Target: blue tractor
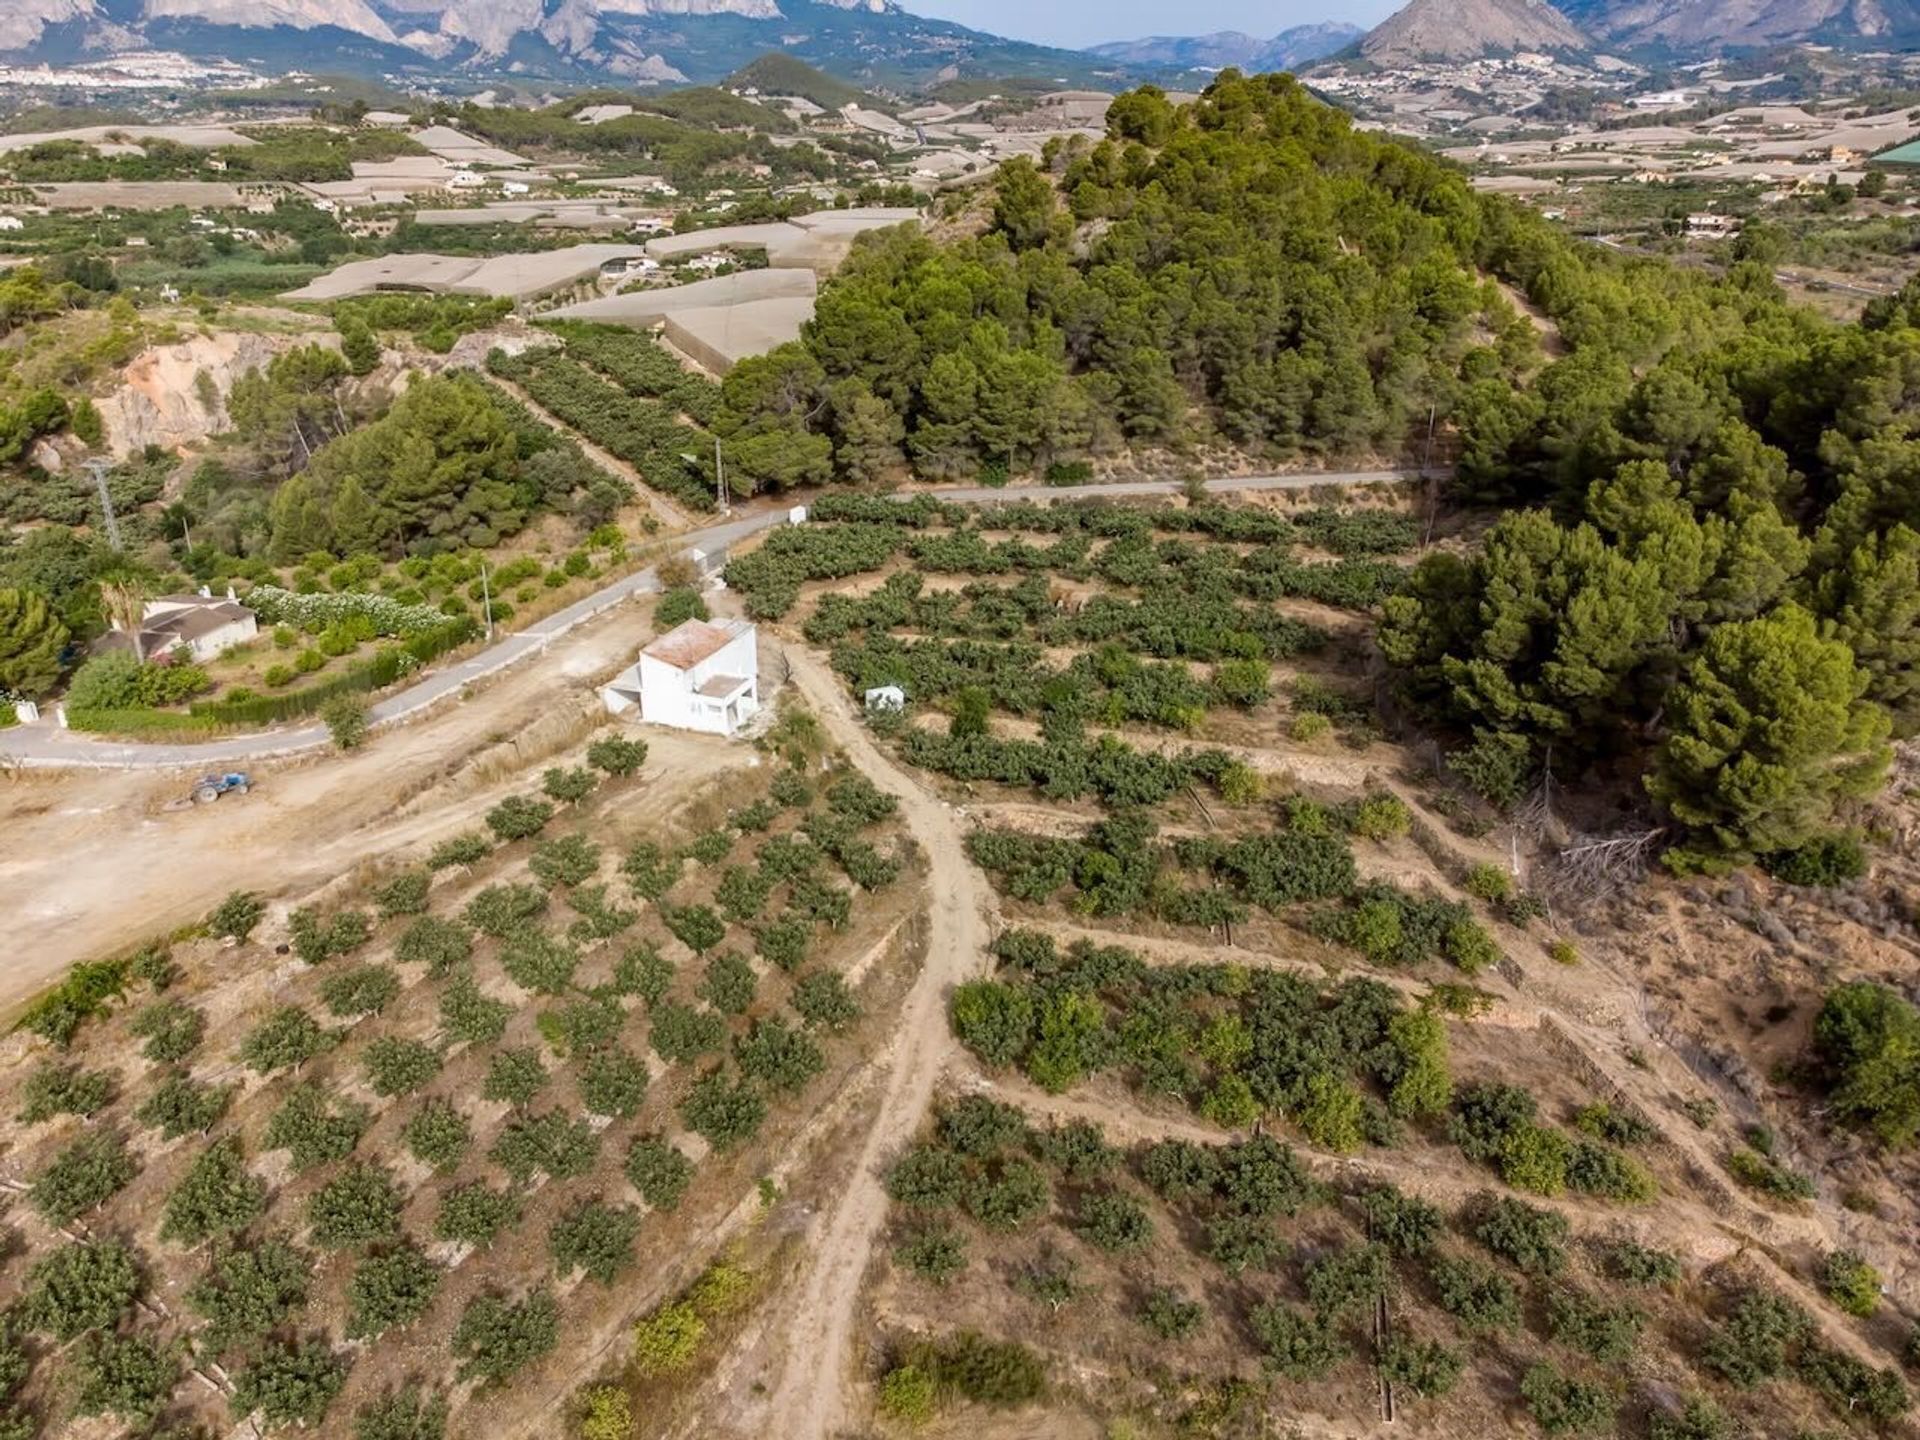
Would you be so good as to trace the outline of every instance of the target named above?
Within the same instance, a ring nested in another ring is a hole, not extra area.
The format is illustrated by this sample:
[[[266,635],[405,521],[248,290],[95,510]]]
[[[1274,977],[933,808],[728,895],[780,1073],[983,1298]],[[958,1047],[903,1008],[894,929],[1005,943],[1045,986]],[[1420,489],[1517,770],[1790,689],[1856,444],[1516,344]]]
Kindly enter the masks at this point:
[[[250,777],[242,771],[203,775],[192,785],[189,798],[196,804],[210,804],[229,793],[246,794],[250,788]]]

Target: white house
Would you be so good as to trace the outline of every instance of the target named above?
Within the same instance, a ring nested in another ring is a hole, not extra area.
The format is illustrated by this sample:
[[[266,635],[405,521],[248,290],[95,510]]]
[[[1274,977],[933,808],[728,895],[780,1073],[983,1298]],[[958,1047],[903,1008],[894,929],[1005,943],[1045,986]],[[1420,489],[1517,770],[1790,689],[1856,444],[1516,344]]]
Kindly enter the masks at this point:
[[[214,597],[204,586],[199,593],[166,596],[145,601],[137,643],[138,655],[151,660],[184,648],[195,662],[210,660],[228,649],[255,639],[259,625],[253,612],[237,602],[231,590],[223,597]]]
[[[614,714],[630,713],[636,706],[645,722],[727,736],[733,735],[759,711],[757,629],[749,622],[732,620],[706,621],[691,619],[651,642],[641,653],[638,663],[603,691],[603,701]]]
[[[24,229],[24,222],[20,217],[12,215],[0,215],[0,230],[11,231],[18,231]]]

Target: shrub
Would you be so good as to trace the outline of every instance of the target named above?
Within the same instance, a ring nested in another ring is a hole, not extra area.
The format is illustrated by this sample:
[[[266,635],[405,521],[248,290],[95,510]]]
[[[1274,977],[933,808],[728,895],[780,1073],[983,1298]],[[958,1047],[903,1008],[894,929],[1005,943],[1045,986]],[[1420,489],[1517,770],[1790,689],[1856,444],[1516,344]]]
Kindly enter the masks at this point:
[[[113,1097],[115,1089],[113,1076],[103,1071],[85,1071],[78,1066],[55,1063],[42,1063],[29,1077],[22,1091],[23,1103],[17,1117],[22,1124],[33,1125],[63,1114],[87,1117],[102,1109]]]
[[[443,1027],[451,1040],[477,1045],[493,1043],[503,1034],[513,1011],[505,1002],[484,995],[470,977],[462,975],[451,980],[442,996],[440,1008]]]
[[[207,1274],[186,1291],[186,1302],[209,1322],[197,1338],[210,1356],[217,1356],[233,1348],[259,1341],[297,1315],[307,1304],[312,1268],[312,1258],[280,1236],[270,1236],[255,1244],[224,1249],[212,1259]]]
[[[1458,1320],[1469,1333],[1488,1333],[1515,1330],[1521,1322],[1519,1293],[1511,1281],[1493,1266],[1470,1258],[1439,1255],[1430,1262],[1429,1271],[1441,1307]]]
[[[512,1192],[493,1189],[482,1182],[475,1181],[449,1190],[444,1196],[435,1224],[435,1238],[486,1248],[504,1231],[518,1222],[521,1210],[520,1201]]]
[[[658,1137],[640,1137],[630,1145],[623,1171],[651,1209],[670,1211],[676,1208],[691,1182],[694,1171],[693,1163],[670,1143]]]
[[[389,1097],[413,1093],[431,1081],[441,1068],[441,1056],[436,1048],[422,1041],[395,1037],[379,1037],[369,1044],[363,1058],[369,1084],[376,1094]]]
[[[472,1128],[465,1115],[448,1100],[436,1098],[427,1101],[409,1118],[400,1131],[401,1142],[415,1158],[436,1170],[442,1171],[454,1168],[472,1145]]]
[[[878,1404],[882,1413],[892,1419],[908,1425],[921,1425],[931,1420],[937,1408],[937,1390],[933,1377],[916,1365],[904,1364],[890,1369],[882,1378],[879,1389]]]
[[[1396,1334],[1379,1347],[1377,1362],[1382,1377],[1401,1391],[1423,1398],[1439,1398],[1453,1389],[1464,1371],[1465,1360],[1460,1351],[1436,1341],[1424,1341]]]
[[[1834,1110],[1842,1121],[1867,1128],[1888,1146],[1904,1146],[1920,1134],[1920,1010],[1890,989],[1872,982],[1862,981],[1839,985],[1828,994],[1815,1021],[1813,1051]]]
[[[68,1243],[38,1259],[29,1270],[17,1317],[27,1328],[48,1333],[63,1344],[91,1330],[111,1330],[139,1296],[142,1282],[134,1254],[118,1240],[104,1240],[94,1244]]]
[[[752,1005],[757,979],[751,966],[738,952],[728,951],[713,958],[707,964],[699,990],[699,995],[723,1015],[742,1015]]]
[[[1375,793],[1365,797],[1355,809],[1350,827],[1353,833],[1363,838],[1378,842],[1384,842],[1404,836],[1411,832],[1412,814],[1404,803],[1394,795]],[[1303,738],[1296,731],[1295,738]]]
[[[1473,1238],[1494,1254],[1532,1275],[1556,1275],[1565,1267],[1565,1247],[1570,1227],[1565,1217],[1510,1198],[1480,1196],[1476,1202],[1471,1231]]]
[[[319,713],[337,749],[344,751],[355,750],[365,743],[370,727],[369,711],[364,701],[357,695],[344,693],[332,697],[322,705]]]
[[[581,1395],[580,1440],[629,1440],[635,1422],[627,1393],[616,1385],[590,1387]]]
[[[1417,1259],[1431,1253],[1443,1233],[1444,1221],[1439,1209],[1427,1201],[1406,1195],[1389,1185],[1369,1191],[1361,1197],[1360,1204],[1368,1222],[1368,1234],[1397,1255]]]
[[[724,1019],[711,1011],[663,1002],[655,1007],[649,1029],[649,1043],[657,1055],[667,1063],[689,1063],[703,1055],[718,1051],[724,1043],[728,1032]]]
[[[562,1280],[578,1269],[604,1284],[611,1285],[620,1271],[632,1263],[633,1244],[641,1224],[638,1212],[627,1206],[608,1206],[589,1200],[580,1202],[554,1222],[549,1233],[549,1253]]]
[[[543,1172],[555,1180],[571,1179],[589,1172],[598,1153],[598,1136],[584,1120],[570,1120],[557,1110],[538,1115],[518,1117],[507,1124],[489,1151],[490,1158],[521,1184],[529,1183],[535,1174]]]
[[[423,1393],[417,1386],[410,1385],[363,1406],[356,1412],[353,1440],[444,1440],[449,1410],[444,1396]]]
[[[589,1056],[581,1068],[578,1085],[583,1105],[592,1114],[630,1120],[638,1113],[647,1091],[648,1069],[642,1061],[622,1049],[601,1050]]]
[[[794,1009],[808,1026],[833,1031],[842,1030],[859,1018],[860,1009],[844,980],[836,971],[813,971],[802,977],[794,989],[791,1000]]]
[[[1539,1364],[1530,1368],[1522,1378],[1520,1392],[1537,1424],[1549,1435],[1598,1433],[1612,1428],[1617,1407],[1612,1393],[1603,1386],[1563,1375],[1547,1364]]]
[[[1769,1292],[1756,1290],[1743,1295],[1720,1327],[1709,1337],[1701,1356],[1707,1367],[1737,1387],[1748,1388],[1787,1373],[1789,1352],[1814,1333],[1814,1321],[1797,1304]]]
[[[1679,1259],[1667,1252],[1641,1246],[1631,1241],[1621,1240],[1603,1246],[1601,1253],[1602,1268],[1612,1278],[1631,1284],[1643,1286],[1669,1285],[1679,1280],[1681,1269]]]
[[[363,1105],[335,1100],[317,1084],[305,1083],[292,1087],[266,1127],[262,1140],[268,1149],[288,1149],[295,1170],[304,1170],[343,1159],[352,1152],[371,1121],[370,1111]]]
[[[589,765],[613,777],[624,777],[640,771],[649,753],[646,741],[616,736],[607,736],[591,742],[585,752]]]
[[[937,1392],[979,1404],[1004,1407],[1026,1405],[1040,1398],[1045,1390],[1045,1370],[1039,1357],[1019,1342],[989,1340],[971,1331],[940,1339],[923,1341],[907,1349],[903,1361],[929,1375]]]
[[[134,1113],[135,1120],[142,1125],[159,1130],[170,1141],[192,1133],[207,1133],[226,1112],[238,1087],[205,1085],[195,1082],[183,1072],[173,1071],[164,1076]]]
[[[452,1350],[459,1363],[456,1374],[460,1381],[478,1379],[484,1387],[497,1385],[553,1350],[558,1340],[558,1308],[549,1292],[541,1289],[514,1303],[497,1296],[481,1295],[469,1303],[452,1335]]]
[[[1637,1308],[1629,1304],[1612,1304],[1584,1292],[1569,1288],[1557,1288],[1548,1295],[1549,1328],[1556,1341],[1599,1360],[1611,1363],[1625,1362],[1632,1354],[1645,1318]]]
[[[65,1226],[99,1206],[123,1189],[139,1170],[138,1162],[127,1151],[124,1142],[118,1134],[103,1132],[83,1136],[61,1150],[32,1180],[28,1196],[35,1210],[52,1226]]]
[[[328,976],[321,986],[321,996],[331,1014],[340,1018],[355,1017],[378,1013],[397,997],[401,988],[399,978],[387,967],[368,963]]]
[[[1178,1290],[1157,1288],[1148,1292],[1142,1304],[1139,1317],[1144,1327],[1164,1340],[1176,1341],[1190,1337],[1200,1329],[1205,1319],[1205,1309],[1200,1303],[1189,1300]]]
[[[1868,867],[1866,851],[1857,836],[1841,834],[1816,838],[1795,849],[1775,852],[1762,856],[1760,863],[1769,874],[1787,884],[1818,887],[1839,887],[1864,877]]]
[[[355,1271],[348,1284],[347,1295],[350,1311],[344,1332],[349,1339],[377,1337],[390,1330],[406,1326],[424,1314],[437,1293],[443,1274],[440,1266],[408,1245],[385,1254],[367,1258]]]
[[[409,869],[398,874],[373,889],[375,903],[383,917],[410,916],[423,914],[426,910],[432,873],[422,869]]]
[[[366,916],[358,911],[343,911],[323,920],[313,909],[301,908],[290,916],[290,927],[294,952],[308,965],[319,965],[330,959],[350,953],[367,941],[371,934],[371,926]]]
[[[485,817],[486,824],[501,843],[509,843],[537,835],[553,817],[553,807],[548,803],[528,797],[508,797],[488,811]]]
[[[549,903],[545,893],[532,885],[488,885],[470,899],[464,911],[465,920],[486,935],[503,938],[523,929],[526,923],[544,913]]]
[[[430,976],[440,978],[471,960],[473,946],[472,932],[463,924],[430,915],[422,915],[402,932],[396,944],[395,957],[400,963],[425,965]]]
[[[1281,1302],[1271,1302],[1257,1307],[1248,1318],[1272,1366],[1288,1379],[1302,1383],[1325,1379],[1351,1353],[1325,1317],[1306,1313]]]
[[[1583,1139],[1574,1145],[1566,1159],[1565,1176],[1568,1184],[1577,1191],[1629,1203],[1644,1203],[1654,1198],[1658,1188],[1651,1174],[1636,1161],[1611,1147]]]
[[[1091,1244],[1109,1253],[1131,1253],[1141,1251],[1153,1240],[1154,1228],[1145,1208],[1138,1199],[1122,1191],[1090,1193],[1081,1202],[1076,1222],[1077,1232]]]
[[[730,1082],[723,1071],[715,1071],[696,1081],[680,1108],[680,1114],[689,1128],[702,1135],[716,1150],[724,1151],[750,1140],[758,1131],[766,1116],[766,1102],[744,1081]]]
[[[583,767],[562,768],[556,767],[543,772],[542,789],[551,800],[570,805],[576,805],[590,795],[598,784],[598,779],[591,770]]]
[[[440,842],[430,853],[427,864],[431,870],[438,870],[455,867],[470,867],[486,857],[492,847],[491,842],[479,832],[467,832]]]
[[[391,1238],[399,1233],[399,1217],[405,1199],[389,1174],[377,1165],[358,1163],[348,1167],[313,1194],[308,1201],[307,1214],[314,1243],[329,1248],[343,1248]]]
[[[348,1364],[337,1358],[325,1340],[316,1339],[269,1348],[236,1375],[230,1405],[236,1417],[243,1418],[257,1412],[271,1425],[318,1426],[345,1382]]]
[[[493,1056],[482,1087],[482,1098],[492,1101],[504,1101],[518,1108],[523,1107],[531,1101],[547,1083],[548,1075],[537,1051],[529,1047],[517,1047],[500,1051]]]
[[[963,1234],[945,1225],[935,1225],[913,1232],[894,1249],[894,1258],[898,1264],[937,1285],[944,1285],[965,1268],[967,1256],[966,1240]]]
[[[334,1043],[334,1036],[320,1027],[305,1011],[296,1006],[283,1006],[247,1036],[239,1056],[248,1067],[263,1075],[283,1069],[296,1069]]]
[[[238,1139],[230,1135],[216,1141],[200,1154],[165,1202],[161,1239],[196,1246],[210,1237],[238,1230],[252,1222],[265,1208],[266,1184],[247,1172]]]
[[[707,1336],[706,1322],[689,1302],[681,1300],[660,1307],[635,1324],[633,1335],[633,1360],[637,1371],[648,1376],[677,1372],[689,1366]]]
[[[1881,1297],[1882,1281],[1879,1272],[1858,1255],[1850,1251],[1838,1250],[1829,1253],[1821,1263],[1818,1279],[1821,1292],[1845,1313],[1863,1318],[1871,1315],[1878,1308]]]
[[[264,916],[266,907],[252,892],[234,891],[209,915],[207,923],[209,929],[215,936],[245,941]]]
[[[167,1000],[150,1004],[135,1014],[129,1024],[129,1034],[146,1041],[141,1050],[147,1059],[162,1063],[175,1063],[183,1060],[199,1046],[205,1030],[205,1016],[198,1010],[177,1001]]]

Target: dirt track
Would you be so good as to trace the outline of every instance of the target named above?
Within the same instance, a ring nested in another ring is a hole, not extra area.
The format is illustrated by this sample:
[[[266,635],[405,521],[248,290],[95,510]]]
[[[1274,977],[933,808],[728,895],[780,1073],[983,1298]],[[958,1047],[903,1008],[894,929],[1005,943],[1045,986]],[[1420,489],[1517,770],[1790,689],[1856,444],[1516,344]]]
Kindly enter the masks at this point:
[[[906,1000],[892,1042],[878,1062],[884,1069],[883,1097],[858,1159],[834,1205],[817,1219],[799,1286],[787,1301],[780,1375],[746,1433],[800,1440],[826,1440],[838,1432],[847,1414],[848,1365],[855,1314],[873,1247],[885,1224],[888,1202],[881,1175],[884,1164],[919,1128],[954,1046],[944,1010],[949,989],[983,968],[990,938],[990,896],[983,880],[966,859],[961,831],[951,808],[922,788],[874,744],[862,724],[849,712],[844,689],[820,662],[796,647],[788,651],[794,683],[832,735],[874,783],[895,796],[935,878],[930,945],[923,968]]]

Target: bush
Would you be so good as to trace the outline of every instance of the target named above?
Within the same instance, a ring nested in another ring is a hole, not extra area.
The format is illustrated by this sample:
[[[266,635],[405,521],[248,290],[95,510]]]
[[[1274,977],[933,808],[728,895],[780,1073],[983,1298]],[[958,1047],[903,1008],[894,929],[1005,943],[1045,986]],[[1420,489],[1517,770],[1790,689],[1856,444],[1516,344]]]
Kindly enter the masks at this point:
[[[457,1166],[472,1145],[472,1127],[462,1112],[446,1099],[435,1098],[427,1101],[409,1118],[400,1131],[401,1142],[416,1159],[438,1171],[449,1170]]]
[[[931,1380],[936,1392],[984,1405],[1007,1407],[1026,1405],[1039,1399],[1045,1392],[1045,1370],[1039,1357],[1018,1342],[995,1342],[970,1331],[941,1339],[922,1341],[910,1347],[902,1358],[905,1364],[923,1371]]]
[[[640,1215],[628,1206],[608,1206],[589,1200],[577,1204],[554,1222],[549,1233],[549,1251],[561,1280],[577,1269],[606,1285],[611,1285],[620,1271],[632,1263],[633,1244],[640,1227]]]
[[[644,764],[648,755],[648,747],[645,741],[609,735],[590,743],[586,752],[587,761],[592,766],[611,776],[624,777],[637,772]]]
[[[1709,1337],[1701,1357],[1707,1367],[1743,1390],[1783,1375],[1788,1370],[1789,1352],[1815,1333],[1812,1318],[1796,1304],[1770,1292],[1755,1290],[1742,1296],[1721,1326]]]
[[[1867,1128],[1888,1146],[1905,1146],[1920,1134],[1920,1010],[1892,990],[1872,982],[1862,981],[1840,985],[1828,993],[1814,1024],[1813,1052],[1834,1111],[1842,1121]]]
[[[374,888],[374,900],[383,918],[422,915],[427,908],[431,874],[426,869],[405,870]]]
[[[1476,1212],[1471,1231],[1473,1238],[1494,1254],[1527,1273],[1537,1275],[1556,1275],[1565,1267],[1565,1246],[1570,1226],[1563,1216],[1512,1199],[1480,1196],[1475,1203]]]
[[[1077,1232],[1091,1244],[1109,1253],[1134,1253],[1142,1250],[1153,1240],[1154,1226],[1144,1206],[1134,1197],[1123,1192],[1102,1192],[1088,1195],[1081,1201],[1076,1223]]]
[[[662,1306],[635,1324],[633,1335],[633,1361],[640,1374],[647,1376],[673,1373],[684,1369],[692,1363],[706,1337],[706,1323],[691,1304],[683,1300]]]
[[[354,967],[329,976],[321,985],[321,996],[330,1013],[339,1018],[356,1017],[378,1013],[399,996],[401,985],[398,977],[386,966],[368,964]]]
[[[1463,1329],[1471,1333],[1490,1333],[1515,1330],[1521,1323],[1520,1297],[1511,1280],[1491,1265],[1469,1258],[1440,1255],[1433,1259],[1428,1269],[1441,1307],[1459,1321]]]
[[[1612,1304],[1580,1291],[1569,1288],[1558,1288],[1549,1293],[1547,1306],[1550,1331],[1554,1339],[1595,1359],[1611,1363],[1625,1362],[1632,1354],[1645,1318],[1639,1310],[1630,1304]]]
[[[1177,1290],[1157,1288],[1146,1294],[1140,1313],[1141,1323],[1154,1334],[1165,1340],[1176,1341],[1188,1338],[1197,1332],[1205,1322],[1205,1309],[1201,1304],[1187,1299]]]
[[[43,1063],[29,1077],[22,1091],[23,1105],[17,1116],[21,1123],[33,1125],[63,1114],[85,1117],[93,1114],[110,1102],[115,1092],[114,1077],[103,1071],[85,1071],[74,1065]]]
[[[471,958],[473,946],[472,932],[463,924],[430,915],[422,915],[402,932],[395,946],[395,959],[401,963],[425,965],[430,977],[439,978],[466,964]]]
[[[345,1330],[348,1339],[375,1338],[390,1330],[406,1326],[424,1314],[437,1293],[443,1274],[440,1266],[416,1250],[406,1246],[364,1260],[351,1277],[346,1291],[350,1310]]]
[[[339,694],[325,702],[319,713],[337,749],[344,751],[356,750],[365,742],[370,728],[369,712],[364,700],[354,694]]]
[[[165,1139],[173,1140],[192,1133],[205,1134],[225,1114],[238,1087],[205,1085],[193,1081],[184,1072],[174,1071],[164,1076],[134,1113],[135,1120],[142,1125],[160,1130]]]
[[[515,796],[506,798],[488,811],[485,817],[486,824],[502,844],[532,837],[541,831],[553,816],[553,808],[549,803],[528,797]]]
[[[1351,1353],[1325,1317],[1306,1313],[1279,1301],[1258,1306],[1248,1318],[1274,1368],[1288,1379],[1302,1383],[1325,1379]]]
[[[257,1412],[271,1425],[318,1426],[345,1382],[348,1364],[336,1357],[325,1340],[318,1339],[267,1349],[235,1376],[230,1407],[240,1419]]]
[[[369,1044],[363,1058],[369,1084],[376,1094],[389,1097],[413,1093],[428,1084],[440,1070],[442,1062],[439,1050],[423,1041],[385,1036],[377,1038]]]
[[[1823,837],[1810,841],[1796,849],[1774,852],[1761,857],[1761,866],[1775,878],[1791,885],[1835,888],[1865,877],[1868,867],[1866,851],[1857,836],[1843,834]]]
[[[656,605],[654,620],[656,632],[664,633],[690,619],[707,620],[711,618],[709,608],[698,590],[688,586],[670,588],[664,591]]]
[[[492,1189],[484,1183],[476,1181],[448,1190],[444,1196],[435,1224],[435,1238],[486,1248],[504,1231],[517,1223],[521,1212],[520,1200],[511,1192]]]
[[[38,1259],[27,1274],[25,1290],[18,1308],[18,1320],[29,1329],[48,1333],[63,1344],[91,1330],[111,1330],[134,1302],[143,1286],[134,1254],[118,1240],[104,1240],[94,1244],[68,1243]]]
[[[896,1263],[936,1285],[944,1285],[966,1268],[967,1248],[965,1236],[947,1225],[935,1225],[914,1232],[899,1244],[893,1252]]]
[[[266,1198],[266,1183],[247,1172],[238,1139],[231,1135],[221,1138],[203,1151],[168,1197],[163,1212],[161,1240],[195,1246],[212,1237],[242,1229],[264,1211]]]
[[[1549,1365],[1539,1364],[1530,1368],[1522,1378],[1520,1391],[1537,1424],[1549,1435],[1598,1433],[1612,1428],[1617,1407],[1613,1394],[1603,1386],[1562,1375]]]
[[[449,1410],[447,1399],[437,1394],[425,1394],[416,1386],[410,1385],[361,1407],[356,1413],[353,1440],[444,1440]]]
[[[693,1163],[666,1140],[656,1137],[640,1137],[631,1142],[623,1171],[651,1209],[666,1211],[675,1210],[690,1184],[694,1171]]]
[[[343,1159],[352,1152],[372,1119],[367,1106],[334,1100],[318,1084],[304,1083],[292,1087],[266,1127],[262,1140],[268,1150],[288,1149],[295,1170],[305,1170]]]
[[[215,936],[245,941],[264,916],[266,907],[251,891],[234,891],[209,915],[207,923],[209,929]]]
[[[312,1272],[312,1258],[282,1238],[270,1236],[256,1244],[224,1249],[213,1258],[207,1274],[186,1291],[187,1303],[209,1322],[197,1338],[209,1356],[216,1357],[235,1347],[259,1341],[297,1315],[307,1304]]]
[[[123,1189],[139,1170],[138,1162],[127,1151],[124,1142],[118,1134],[105,1132],[86,1135],[63,1148],[32,1180],[28,1195],[34,1209],[52,1226],[66,1226],[99,1206]]]
[[[1453,1389],[1464,1371],[1465,1359],[1461,1352],[1438,1342],[1394,1335],[1380,1347],[1376,1359],[1381,1376],[1398,1390],[1423,1398],[1439,1398]]]
[[[1882,1280],[1878,1271],[1854,1252],[1841,1250],[1830,1252],[1821,1263],[1818,1279],[1821,1292],[1839,1308],[1848,1314],[1864,1318],[1874,1313],[1881,1300]]]
[[[430,854],[427,862],[430,869],[437,870],[455,867],[470,867],[486,857],[492,847],[487,838],[478,832],[467,832],[439,843]]]
[[[931,1420],[936,1410],[937,1387],[932,1376],[917,1366],[904,1364],[893,1367],[883,1376],[879,1388],[878,1404],[881,1412],[889,1418],[910,1425],[921,1425]]]
[[[241,1048],[240,1057],[248,1067],[264,1075],[283,1069],[296,1069],[334,1043],[334,1036],[320,1027],[305,1011],[296,1006],[282,1006],[248,1035]]]
[[[518,1108],[526,1106],[547,1083],[548,1075],[537,1050],[530,1047],[518,1047],[500,1051],[492,1057],[482,1088],[482,1098],[491,1101],[504,1101]]]
[[[558,1308],[549,1292],[539,1289],[517,1303],[487,1294],[471,1300],[453,1333],[452,1350],[459,1363],[456,1374],[459,1381],[478,1379],[483,1387],[501,1384],[519,1371],[552,1351],[558,1340]]]
[[[1508,873],[1497,865],[1483,862],[1474,865],[1469,869],[1463,888],[1474,897],[1490,904],[1498,904],[1506,901],[1513,895],[1513,883]]]
[[[1679,1259],[1668,1252],[1641,1246],[1634,1242],[1622,1240],[1605,1245],[1601,1252],[1602,1269],[1614,1279],[1640,1286],[1663,1286],[1675,1283],[1682,1273]]]
[[[598,784],[598,779],[591,770],[583,767],[563,768],[554,767],[544,772],[542,783],[543,792],[552,800],[570,805],[576,805],[590,795]]]
[[[391,1238],[399,1233],[399,1218],[405,1199],[389,1174],[377,1165],[360,1163],[350,1166],[315,1192],[308,1201],[307,1214],[314,1243],[329,1248],[343,1248]]]
[[[579,1434],[581,1440],[629,1440],[635,1422],[627,1392],[617,1386],[607,1385],[591,1387],[582,1394]]]

